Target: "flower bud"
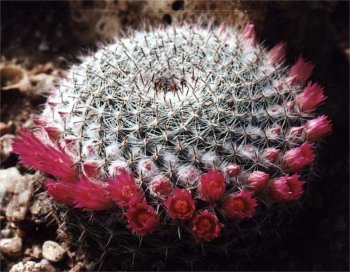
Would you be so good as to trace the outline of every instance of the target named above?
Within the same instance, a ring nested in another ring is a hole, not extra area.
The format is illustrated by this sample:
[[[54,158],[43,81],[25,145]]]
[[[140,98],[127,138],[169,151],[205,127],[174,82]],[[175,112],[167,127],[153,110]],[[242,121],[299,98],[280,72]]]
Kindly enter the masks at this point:
[[[190,227],[193,233],[193,234],[197,240],[202,240],[209,241],[219,236],[220,230],[221,230],[221,226],[217,217],[214,213],[207,210],[205,210],[196,214],[190,223]]]
[[[300,176],[296,174],[295,174],[291,176],[286,176],[275,179],[271,184],[269,188],[272,199],[278,202],[286,202],[299,199],[303,193],[303,186],[304,182],[299,180]]]
[[[305,142],[300,146],[296,148],[294,148],[285,153],[284,158],[284,162],[288,169],[293,172],[296,172],[300,170],[305,166],[310,164],[314,159],[315,155],[312,149],[313,148],[313,144]]]
[[[304,131],[306,135],[307,139],[314,142],[319,140],[324,136],[331,132],[332,128],[331,122],[327,119],[327,116],[323,115],[324,116],[320,116],[315,119],[310,120],[305,124],[305,128]]]
[[[276,63],[278,63],[284,58],[286,49],[286,43],[282,42],[280,42],[271,49],[269,53],[269,62],[273,64]]]
[[[225,170],[227,175],[227,176],[232,177],[237,176],[240,172],[241,170],[239,165],[235,164],[231,164],[227,166]]]
[[[165,204],[166,208],[167,208],[168,214],[171,218],[185,220],[191,218],[195,210],[195,202],[189,192],[183,189],[175,189],[173,195],[168,198]]]
[[[160,197],[165,197],[169,195],[172,191],[173,190],[173,186],[169,179],[166,177],[162,175],[160,175],[156,177],[150,182],[150,191],[153,196]]]
[[[280,153],[278,149],[274,148],[267,148],[263,153],[263,157],[268,161],[272,163],[276,162],[279,156],[279,152]]]
[[[299,57],[294,65],[291,67],[290,72],[290,76],[295,80],[301,83],[302,83],[306,82],[311,75],[313,70],[314,66],[311,62],[307,62],[301,57]]]
[[[199,194],[201,199],[205,201],[215,201],[220,199],[223,195],[225,191],[225,179],[222,173],[217,170],[209,170],[208,172],[202,175],[200,184],[199,189]]]
[[[142,235],[140,236],[144,236],[148,234],[153,232],[159,225],[160,221],[154,209],[150,206],[143,202],[138,202],[127,210],[124,215],[127,217],[128,222],[128,226],[133,232]]]
[[[300,110],[304,112],[311,111],[315,110],[317,106],[321,104],[326,98],[324,95],[324,91],[322,87],[320,85],[309,82],[309,83],[302,93],[297,96],[295,100],[296,100],[296,104],[299,106]]]
[[[256,39],[255,27],[254,24],[247,24],[244,29],[242,33],[244,37],[252,43],[254,43]]]
[[[225,215],[226,216],[230,218],[240,218],[242,219],[246,218],[250,218],[254,215],[256,206],[257,206],[257,202],[255,198],[252,197],[253,192],[249,192],[244,191],[237,193],[228,195],[224,200],[222,207],[223,211]]]
[[[256,192],[259,192],[263,190],[267,185],[269,180],[269,176],[268,174],[261,171],[253,171],[249,176],[247,182],[248,186]]]

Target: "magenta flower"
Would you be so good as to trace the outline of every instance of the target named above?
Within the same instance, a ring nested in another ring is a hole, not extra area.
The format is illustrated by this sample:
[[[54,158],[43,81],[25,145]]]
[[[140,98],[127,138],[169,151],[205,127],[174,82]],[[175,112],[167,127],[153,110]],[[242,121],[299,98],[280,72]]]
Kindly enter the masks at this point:
[[[228,195],[224,200],[222,207],[225,216],[229,218],[239,218],[243,219],[246,218],[250,218],[254,215],[256,206],[257,206],[257,202],[255,198],[252,197],[253,193],[251,192],[244,191],[237,193]]]
[[[150,190],[152,195],[154,196],[161,197],[165,197],[169,195],[172,191],[173,189],[173,185],[168,178],[162,175],[155,177],[150,183]]]
[[[201,176],[201,179],[199,187],[199,194],[201,199],[205,201],[215,201],[221,199],[225,191],[225,180],[224,176],[220,171],[216,170],[209,170],[209,171]]]
[[[315,155],[312,149],[313,148],[313,144],[306,142],[300,146],[296,148],[294,148],[285,153],[284,158],[284,162],[288,169],[294,172],[296,172],[300,170],[305,166],[311,164],[315,157]]]
[[[272,163],[276,162],[277,158],[278,160],[279,154],[280,153],[278,149],[274,148],[268,148],[266,149],[265,149],[263,153],[263,157],[268,161]]]
[[[331,122],[327,118],[327,116],[323,115],[321,116],[320,116],[315,119],[309,120],[305,125],[304,131],[306,135],[307,139],[314,142],[319,140],[323,137],[331,132],[332,128]]]
[[[62,132],[59,128],[51,126],[46,126],[44,127],[43,127],[51,141],[53,142],[57,142],[58,141],[60,136],[61,136]]]
[[[165,203],[166,209],[167,207],[168,214],[171,218],[176,219],[186,220],[192,217],[193,214],[195,210],[195,202],[189,192],[183,189],[178,189],[178,188],[174,191],[173,195],[168,198]]]
[[[296,139],[301,137],[302,135],[303,129],[304,131],[304,126],[300,126],[298,127],[291,127],[289,131],[288,132],[287,136],[290,138],[294,138]]]
[[[84,162],[82,166],[82,170],[85,176],[89,178],[97,180],[101,178],[101,174],[100,167],[101,169],[101,164],[96,161],[90,160],[85,162]]]
[[[219,236],[219,234],[221,230],[221,225],[217,217],[214,213],[207,210],[205,210],[196,214],[190,222],[190,227],[192,231],[195,238],[200,241],[202,240],[209,241]]]
[[[299,180],[300,176],[296,174],[295,174],[291,176],[286,176],[275,179],[271,184],[269,188],[272,199],[278,202],[286,202],[296,200],[300,198],[303,193],[303,185],[305,182]]]
[[[247,24],[244,29],[243,32],[242,31],[244,37],[252,43],[254,43],[256,39],[255,27],[254,24]]]
[[[109,192],[110,197],[121,207],[127,207],[137,202],[142,202],[143,194],[139,188],[135,183],[133,175],[124,169],[119,171],[117,175],[112,179],[108,179],[107,181],[109,184],[107,188]]]
[[[272,64],[282,62],[280,61],[284,58],[286,49],[286,43],[282,42],[280,42],[271,49],[269,53],[269,62],[272,63]]]
[[[241,170],[239,165],[235,164],[231,164],[227,166],[225,170],[227,175],[227,176],[232,177],[239,175],[239,174]]]
[[[301,83],[305,83],[311,75],[313,70],[314,66],[311,62],[307,62],[301,57],[299,57],[296,62],[290,69],[290,73],[291,77]]]
[[[109,209],[112,205],[112,200],[108,197],[108,193],[104,187],[100,184],[89,181],[87,178],[83,177],[77,182],[73,184],[73,192],[75,192],[74,199],[74,203],[76,208],[80,208],[84,210],[97,211]]]
[[[32,132],[25,128],[21,128],[13,142],[12,146],[13,148],[13,153],[19,155],[21,163],[26,164],[36,169],[59,178],[66,182],[72,182],[77,179],[76,170],[74,163],[71,158],[64,150],[59,147],[57,149],[49,145],[45,144],[40,140],[34,136]]]
[[[128,223],[128,227],[134,232],[141,235],[142,236],[144,236],[154,231],[159,225],[159,219],[154,209],[150,206],[143,202],[138,202],[133,206],[128,209],[125,213],[126,218],[127,216]]]
[[[326,98],[326,96],[324,96],[324,90],[320,85],[309,82],[307,86],[302,93],[297,96],[295,100],[301,111],[308,112],[306,111],[311,111],[315,110],[317,106],[321,104]]]
[[[248,186],[253,189],[254,192],[261,192],[267,185],[269,181],[269,174],[265,173],[261,171],[253,171],[249,176],[247,182]]]
[[[47,189],[47,193],[56,201],[65,204],[69,206],[73,206],[74,205],[75,195],[76,195],[75,188],[73,183],[69,183],[57,182],[53,180],[49,180],[44,183]]]

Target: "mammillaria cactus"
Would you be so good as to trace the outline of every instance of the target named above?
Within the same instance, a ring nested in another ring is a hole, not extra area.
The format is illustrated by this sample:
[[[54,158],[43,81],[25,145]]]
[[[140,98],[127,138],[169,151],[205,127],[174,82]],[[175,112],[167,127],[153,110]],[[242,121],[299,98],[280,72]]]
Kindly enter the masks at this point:
[[[103,47],[94,54],[85,58],[81,64],[72,67],[57,89],[52,92],[41,115],[33,120],[34,133],[22,128],[14,142],[14,152],[20,155],[21,162],[48,174],[45,184],[48,193],[56,204],[54,209],[72,217],[65,221],[68,228],[84,230],[83,235],[90,231],[102,251],[113,251],[117,256],[128,248],[134,264],[135,259],[142,259],[143,254],[134,253],[147,245],[154,249],[146,251],[150,256],[158,248],[167,258],[173,243],[177,246],[217,245],[227,253],[238,234],[241,225],[257,216],[256,226],[278,207],[299,199],[302,195],[308,165],[313,164],[315,144],[332,129],[326,116],[317,117],[314,111],[325,99],[322,86],[308,81],[314,65],[300,58],[289,70],[282,64],[286,44],[280,43],[269,51],[257,43],[253,25],[249,25],[240,33],[223,25],[219,27],[181,24],[176,26],[135,33]],[[131,250],[132,239],[141,237],[143,245]]]

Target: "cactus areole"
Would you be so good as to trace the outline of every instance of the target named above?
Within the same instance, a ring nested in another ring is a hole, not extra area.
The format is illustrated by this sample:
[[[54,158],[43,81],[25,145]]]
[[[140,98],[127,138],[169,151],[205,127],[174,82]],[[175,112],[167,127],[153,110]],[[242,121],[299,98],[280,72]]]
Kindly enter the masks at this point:
[[[156,233],[161,225],[178,225],[182,232],[192,233],[194,242],[210,242],[218,238],[230,224],[249,220],[256,215],[257,210],[266,211],[273,205],[286,205],[302,197],[306,174],[315,157],[315,148],[318,141],[331,131],[331,124],[326,116],[318,117],[314,110],[325,100],[322,86],[308,81],[314,66],[300,57],[290,69],[283,63],[285,44],[281,43],[269,50],[257,43],[253,26],[249,25],[241,33],[229,27],[204,27],[182,24],[177,26],[138,32],[99,49],[95,54],[85,57],[81,64],[72,66],[58,88],[51,93],[41,115],[33,119],[32,129],[22,128],[13,143],[14,153],[18,154],[22,163],[44,172],[47,176],[45,187],[53,200],[84,213],[114,212],[118,210],[126,228],[136,235],[147,236]]]

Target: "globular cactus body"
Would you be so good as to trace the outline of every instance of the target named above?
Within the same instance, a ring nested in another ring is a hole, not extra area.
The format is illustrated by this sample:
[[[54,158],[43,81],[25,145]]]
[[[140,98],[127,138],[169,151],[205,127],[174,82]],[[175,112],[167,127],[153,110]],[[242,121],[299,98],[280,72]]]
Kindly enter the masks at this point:
[[[314,109],[326,99],[319,85],[310,83],[305,87],[314,66],[300,58],[289,71],[283,64],[285,44],[281,43],[269,51],[257,43],[252,24],[241,33],[226,27],[205,27],[182,25],[136,33],[101,48],[96,54],[86,57],[81,64],[72,67],[57,89],[49,97],[42,115],[35,122],[35,137],[26,130],[20,132],[14,144],[14,151],[19,154],[23,162],[56,177],[46,182],[47,191],[55,200],[68,206],[108,214],[119,210],[117,223],[124,222],[134,233],[166,240],[164,233],[175,232],[180,238],[182,233],[190,233],[194,236],[193,243],[213,242],[221,236],[228,241],[234,225],[257,214],[268,214],[275,201],[283,203],[299,199],[303,192],[303,169],[314,160],[314,142],[331,131],[331,125],[325,116],[315,118]]]

